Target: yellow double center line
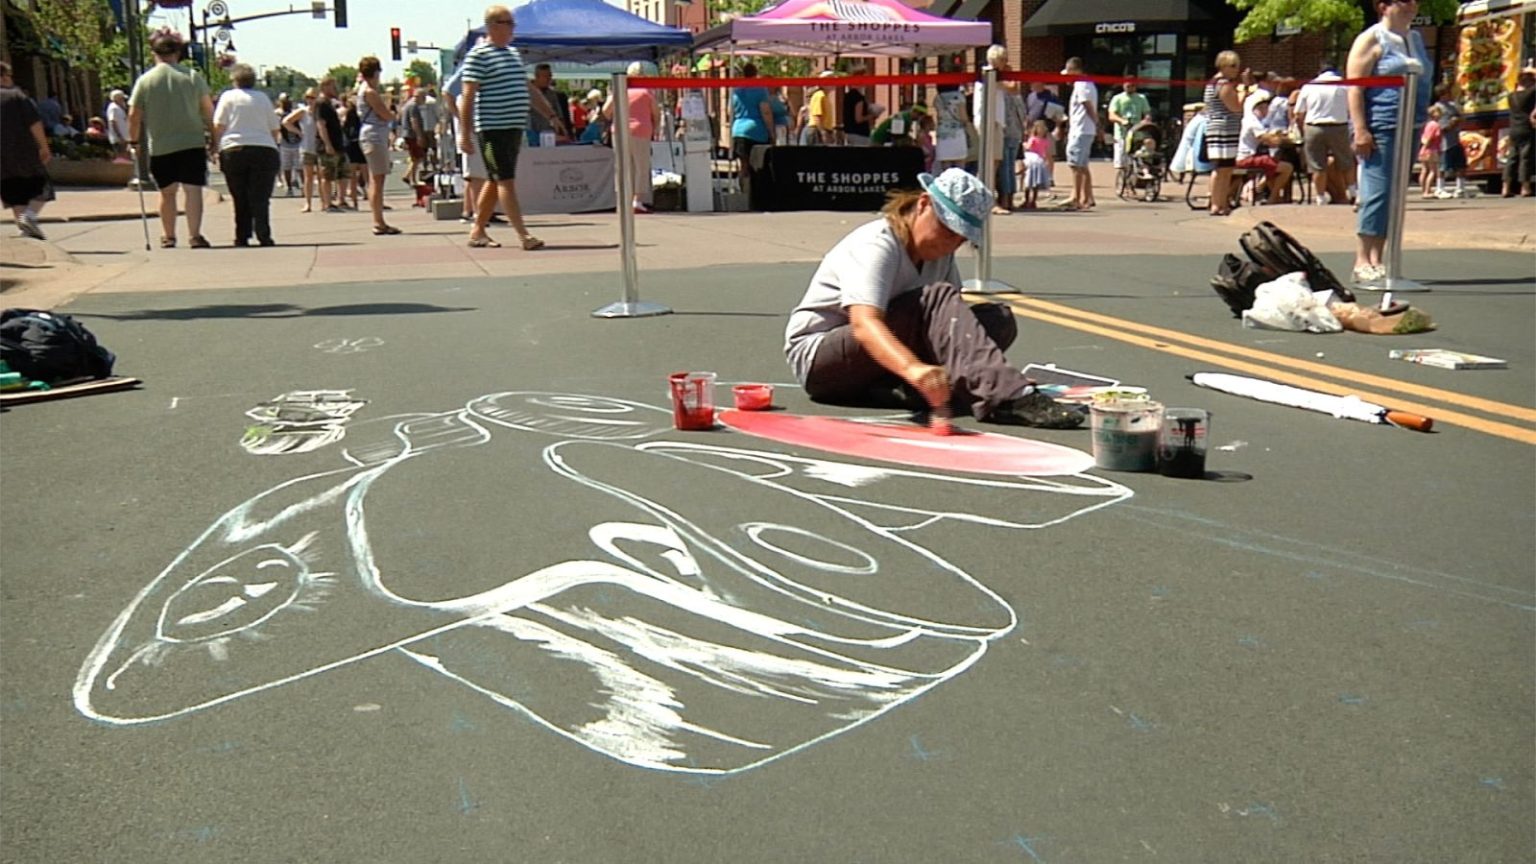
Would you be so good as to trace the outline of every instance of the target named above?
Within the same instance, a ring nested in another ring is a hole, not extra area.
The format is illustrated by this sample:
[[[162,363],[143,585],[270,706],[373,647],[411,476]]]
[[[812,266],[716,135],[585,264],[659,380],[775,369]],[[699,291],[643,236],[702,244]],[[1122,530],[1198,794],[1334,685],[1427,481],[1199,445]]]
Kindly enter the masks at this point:
[[[1536,425],[1536,410],[1493,400],[1308,361],[1012,294],[1001,294],[990,298],[1008,304],[1018,315],[1255,376],[1337,395],[1354,395],[1392,410],[1408,412],[1433,418],[1437,424],[1451,424],[1529,444],[1536,444],[1536,429],[1445,408],[1447,404]],[[1434,400],[1438,405],[1416,402],[1359,388],[1368,387]],[[1343,385],[1325,378],[1351,382]]]

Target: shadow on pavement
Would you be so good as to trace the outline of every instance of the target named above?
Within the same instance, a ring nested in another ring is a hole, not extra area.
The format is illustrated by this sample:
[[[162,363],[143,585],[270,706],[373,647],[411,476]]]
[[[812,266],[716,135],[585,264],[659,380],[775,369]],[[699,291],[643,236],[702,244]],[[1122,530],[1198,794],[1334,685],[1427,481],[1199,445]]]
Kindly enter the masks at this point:
[[[98,318],[123,321],[160,320],[190,320],[210,318],[284,318],[308,316],[359,316],[413,314],[478,311],[473,307],[448,307],[419,303],[378,303],[306,308],[290,304],[230,304],[167,309],[154,309],[120,313],[98,313],[78,312],[73,314],[82,318]]]
[[[1511,277],[1507,278],[1474,278],[1452,279],[1427,279],[1421,280],[1424,285],[1452,286],[1465,285],[1477,286],[1494,285],[1521,285],[1536,288],[1536,278],[1526,277]]]

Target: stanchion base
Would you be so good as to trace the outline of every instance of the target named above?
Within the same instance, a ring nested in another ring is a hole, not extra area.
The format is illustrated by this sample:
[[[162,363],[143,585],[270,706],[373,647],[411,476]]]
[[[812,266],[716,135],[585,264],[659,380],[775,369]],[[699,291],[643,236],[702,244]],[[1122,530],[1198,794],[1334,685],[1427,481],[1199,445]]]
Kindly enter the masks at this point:
[[[1384,281],[1385,289],[1394,293],[1425,293],[1431,291],[1429,287],[1413,280],[1402,277],[1389,277]]]
[[[591,317],[604,318],[625,318],[648,317],[670,314],[674,311],[665,305],[650,302],[640,301],[633,302],[619,301],[599,308],[591,313]]]
[[[1418,282],[1401,277],[1388,277],[1383,279],[1362,283],[1357,283],[1352,286],[1356,291],[1405,293],[1423,293],[1430,292],[1430,288]]]
[[[968,279],[963,282],[961,287],[963,292],[981,294],[1010,293],[1017,293],[1018,289],[1007,283],[993,279],[984,280],[974,279]]]

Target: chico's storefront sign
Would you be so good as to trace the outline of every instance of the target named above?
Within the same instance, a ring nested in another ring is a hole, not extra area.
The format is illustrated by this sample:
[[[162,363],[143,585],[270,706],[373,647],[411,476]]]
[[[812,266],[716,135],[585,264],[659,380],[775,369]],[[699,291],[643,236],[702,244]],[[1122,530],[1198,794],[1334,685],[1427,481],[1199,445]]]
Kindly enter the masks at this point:
[[[1136,24],[1132,21],[1127,21],[1123,22],[1104,22],[1098,23],[1095,27],[1095,34],[1101,35],[1106,34],[1113,34],[1134,33],[1136,30]]]

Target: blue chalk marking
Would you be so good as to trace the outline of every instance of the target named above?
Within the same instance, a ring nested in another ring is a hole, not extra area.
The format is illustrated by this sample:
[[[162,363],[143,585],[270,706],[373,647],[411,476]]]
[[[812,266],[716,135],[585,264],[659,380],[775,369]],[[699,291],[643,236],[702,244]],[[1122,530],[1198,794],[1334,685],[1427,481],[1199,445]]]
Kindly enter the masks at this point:
[[[1361,695],[1350,693],[1341,693],[1338,698],[1338,702],[1349,705],[1360,705],[1364,704],[1368,701],[1368,697]]]
[[[1030,857],[1030,859],[1036,862],[1043,862],[1043,860],[1033,847],[1035,843],[1044,838],[1036,837],[1026,837],[1018,834],[1014,834],[1009,842],[1018,847]]]
[[[1237,644],[1243,647],[1254,649],[1260,647],[1262,643],[1257,637],[1250,635],[1245,635],[1237,639]]]
[[[213,752],[224,753],[231,752],[240,748],[240,743],[233,741],[223,741],[211,748]]]
[[[1121,503],[1113,512],[1122,519],[1154,525],[1175,533],[1198,537],[1214,544],[1243,552],[1270,556],[1303,564],[1329,568],[1330,572],[1363,575],[1440,591],[1447,594],[1479,600],[1528,612],[1536,612],[1536,598],[1529,589],[1483,582],[1476,579],[1426,568],[1415,568],[1347,548],[1327,546],[1302,538],[1233,525],[1223,521],[1182,511]],[[1169,520],[1180,520],[1200,527],[1183,527],[1169,524]],[[1307,578],[1324,578],[1321,571],[1307,571]]]
[[[1408,623],[1408,627],[1421,630],[1426,629],[1437,629],[1439,625],[1439,621],[1434,619],[1423,619]]]
[[[1154,598],[1163,598],[1169,596],[1170,592],[1170,589],[1164,586],[1155,586],[1151,593]]]
[[[1133,712],[1127,716],[1130,727],[1139,732],[1150,732],[1155,728],[1153,723],[1142,718]]]
[[[477,728],[459,712],[455,710],[449,724],[449,731],[456,733],[472,731]]]
[[[1504,790],[1505,786],[1502,777],[1481,777],[1478,782],[1484,787],[1497,790]]]
[[[1268,817],[1271,821],[1278,822],[1280,821],[1276,810],[1269,804],[1265,802],[1252,802],[1247,809],[1247,815],[1252,815],[1256,816],[1260,815]]]
[[[927,751],[921,746],[917,734],[910,737],[910,743],[914,756],[920,761],[928,761],[940,754],[936,751]]]
[[[479,807],[478,802],[473,801],[468,792],[466,783],[462,778],[458,778],[458,793],[459,797],[457,808],[461,815],[468,815]]]
[[[1065,654],[1057,654],[1052,656],[1052,661],[1055,666],[1066,668],[1076,668],[1084,665],[1084,661],[1074,656]]]
[[[1303,574],[1307,579],[1320,581],[1326,578],[1324,573],[1316,571],[1308,571]]]

